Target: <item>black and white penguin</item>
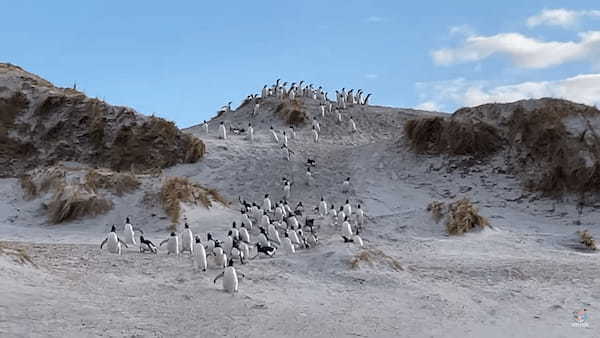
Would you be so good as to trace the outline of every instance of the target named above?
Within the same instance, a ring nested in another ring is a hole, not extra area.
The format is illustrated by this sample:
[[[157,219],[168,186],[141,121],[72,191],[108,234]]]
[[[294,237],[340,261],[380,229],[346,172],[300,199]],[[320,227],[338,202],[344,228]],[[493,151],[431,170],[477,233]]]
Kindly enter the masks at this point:
[[[253,142],[254,138],[254,129],[251,123],[249,123],[248,126],[248,132],[247,137],[250,142]]]
[[[179,255],[180,251],[179,243],[179,239],[176,233],[175,232],[171,232],[170,236],[159,244],[159,246],[161,246],[166,243],[167,243],[167,254],[172,254]]]
[[[141,235],[140,238],[140,253],[144,253],[144,252],[148,251],[152,253],[156,254],[158,253],[158,249],[155,245],[154,243],[149,240],[145,239],[143,235]]]
[[[268,225],[268,238],[272,241],[276,242],[279,246],[280,245],[281,241],[279,234],[274,224],[272,224],[272,223]]]
[[[344,220],[346,217],[344,210],[343,212],[343,207],[340,207],[339,211],[337,215],[337,218],[338,224],[341,224]]]
[[[124,242],[128,244],[129,245],[137,245],[135,238],[134,232],[135,230],[130,221],[130,217],[126,217],[125,225],[124,227],[123,234]],[[143,233],[140,229],[139,231],[143,234]]]
[[[312,128],[313,139],[315,143],[318,143],[319,138],[319,134],[314,125]]]
[[[351,133],[356,133],[357,131],[356,123],[355,122],[352,116],[351,116],[349,121],[350,125],[350,129]]]
[[[289,237],[288,233],[286,232],[284,235],[284,240],[283,238],[282,246],[283,250],[290,254],[291,254],[295,253],[295,249],[294,245]]]
[[[344,207],[344,213],[346,217],[351,218],[352,216],[352,210],[351,206],[348,199],[347,201],[346,199]]]
[[[338,215],[334,205],[332,203],[330,210],[329,209],[329,214],[331,218],[332,227],[333,225],[334,227],[337,223]]]
[[[114,224],[111,228],[111,230],[107,236],[103,241],[100,246],[101,250],[105,244],[107,244],[107,248],[110,253],[114,253],[120,255],[121,255],[122,251],[122,249],[121,245],[125,246],[126,249],[128,247],[126,243],[120,239],[118,237],[116,233],[116,227]]]
[[[273,141],[277,144],[279,143],[279,139],[277,134],[276,133],[276,132],[273,127],[272,125],[270,128],[270,130],[272,137]]]
[[[260,244],[262,243],[256,243],[257,255],[254,256],[253,259],[260,255],[261,253],[266,255],[272,258],[277,250],[277,248],[269,246],[264,246]]]
[[[285,200],[289,200],[291,191],[291,185],[289,181],[286,181],[283,188],[284,194],[284,196]]]
[[[215,246],[212,252],[213,252],[213,256],[215,257],[215,264],[217,267],[224,268],[227,262],[227,255],[224,251],[224,250],[219,243],[215,243]]]
[[[345,217],[342,224],[342,238],[343,238],[345,242],[350,242],[354,235],[352,231],[350,223],[349,224],[348,219],[349,218]]]
[[[233,243],[233,245],[231,251],[231,259],[239,259],[241,264],[245,264],[244,261],[245,256],[246,258],[244,251],[240,249],[240,242],[236,240]]]
[[[227,235],[224,240],[223,243],[222,247],[225,253],[229,255],[233,246],[233,240],[234,242],[233,234],[232,230],[229,230]]]
[[[370,98],[372,94],[371,93],[369,94],[365,97],[363,102],[361,103],[364,105],[368,105],[369,103],[368,104],[369,98]]]
[[[243,242],[248,243],[250,243],[250,237],[249,233],[246,228],[244,222],[242,222],[239,231],[240,240]]]
[[[227,138],[226,129],[223,121],[220,122],[219,131],[219,138],[221,139],[225,139]]]
[[[316,128],[317,132],[318,132],[322,131],[320,129],[320,125],[317,119],[315,118],[317,117],[313,117],[312,124],[315,130]]]
[[[214,248],[216,244],[216,242],[213,238],[211,233],[207,233],[207,243],[205,247],[205,248],[207,252],[212,253]]]
[[[265,230],[263,227],[262,228],[261,226],[259,235],[257,237],[257,243],[261,245],[261,246],[268,247],[270,246],[270,243]]]
[[[191,230],[187,222],[184,225],[184,229],[181,234],[181,253],[186,252],[186,251],[190,253],[190,255],[193,255],[194,244],[194,238]]]
[[[262,227],[266,227],[270,224],[270,220],[268,216],[266,211],[264,211],[261,220],[261,225]]]
[[[356,220],[358,225],[360,226],[364,225],[364,212],[361,208],[361,206],[362,205],[358,204],[356,212]]]
[[[327,208],[327,204],[323,197],[322,196],[319,205],[319,213],[321,217],[326,216],[328,212]]]
[[[199,236],[197,234],[195,237],[195,242],[194,255],[198,268],[202,270],[202,271],[206,271],[207,267],[207,261],[206,252],[204,247]]]
[[[209,131],[209,126],[206,120],[204,120],[201,126],[204,130],[206,135],[208,135]]]
[[[239,283],[238,279],[238,275],[234,267],[234,263],[232,259],[230,259],[227,264],[227,266],[222,273],[220,273],[214,280],[213,282],[215,285],[218,279],[223,278],[223,282],[222,285],[224,290],[229,293],[233,293],[238,292],[238,287]],[[245,278],[245,274],[239,273],[244,278]]]
[[[265,213],[273,211],[272,210],[272,205],[271,200],[269,196],[269,194],[265,194],[265,196],[263,202],[263,207],[262,207]]]
[[[350,177],[346,177],[348,178],[342,183],[342,192],[344,193],[348,193],[350,190]]]

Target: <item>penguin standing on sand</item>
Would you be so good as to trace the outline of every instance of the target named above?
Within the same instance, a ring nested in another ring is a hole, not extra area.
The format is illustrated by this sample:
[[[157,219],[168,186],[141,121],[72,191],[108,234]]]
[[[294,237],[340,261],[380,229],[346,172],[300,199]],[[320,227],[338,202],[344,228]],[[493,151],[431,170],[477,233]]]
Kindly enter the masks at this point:
[[[318,207],[319,213],[321,217],[327,215],[327,204],[323,197],[321,197],[321,200]]]
[[[186,251],[190,252],[190,255],[193,255],[194,244],[194,238],[191,230],[189,227],[188,223],[186,222],[184,226],[184,229],[181,234],[181,251],[182,253]]]
[[[249,123],[248,126],[248,132],[247,136],[249,141],[252,142],[253,142],[254,138],[254,128],[253,128],[251,123]]]
[[[287,232],[284,234],[284,238],[282,244],[283,250],[290,254],[296,253],[295,252],[295,248]]]
[[[236,258],[240,260],[241,264],[245,264],[244,262],[244,258],[246,257],[243,250],[240,249],[240,242],[236,240],[236,241],[233,242],[233,245],[231,251],[231,259],[232,259]]]
[[[279,245],[281,244],[281,240],[278,232],[274,225],[275,224],[269,224],[268,227],[268,238],[275,242]]]
[[[342,117],[341,110],[339,109],[337,109],[337,124],[341,124],[342,122]]]
[[[352,216],[352,210],[351,206],[349,202],[349,200],[346,200],[344,207],[344,214],[349,218],[353,217]]]
[[[321,115],[322,118],[325,118],[325,105],[324,103],[320,103],[320,107]]]
[[[276,144],[278,144],[279,143],[279,139],[277,135],[275,129],[274,131],[273,126],[271,126],[270,129],[271,134],[273,139]]]
[[[159,246],[161,246],[166,243],[167,243],[167,254],[174,254],[178,256],[180,252],[179,242],[179,238],[175,232],[171,232],[170,237],[166,239],[159,244]]]
[[[105,243],[106,245],[107,243],[107,248],[110,253],[114,253],[120,255],[121,255],[122,249],[121,245],[125,246],[126,248],[128,247],[126,243],[120,239],[118,237],[116,233],[116,227],[117,226],[113,225],[110,232],[100,245],[100,249],[102,249]]]
[[[231,230],[229,230],[229,231],[224,241],[223,240],[223,245],[222,247],[224,251],[226,254],[230,254],[233,246],[233,235]]]
[[[297,233],[294,229],[291,229],[286,232],[286,237],[290,237],[288,238],[290,239],[292,244],[297,245],[301,245],[301,243]]]
[[[216,284],[218,279],[223,278],[223,282],[222,285],[224,290],[229,293],[233,293],[238,292],[238,276],[232,259],[230,259],[225,270],[221,273],[214,279],[213,283]],[[239,274],[245,279],[245,275],[242,273]]]
[[[206,120],[204,120],[201,126],[204,130],[206,135],[208,135],[209,131],[209,127],[208,124]]]
[[[215,257],[215,263],[217,267],[224,268],[227,262],[227,255],[222,248],[219,243],[215,243],[215,246],[213,250],[213,254]]]
[[[207,261],[206,252],[204,247],[199,236],[197,234],[195,238],[195,243],[194,256],[196,260],[198,268],[202,270],[202,271],[206,271],[207,267]]]
[[[350,190],[350,177],[346,177],[348,178],[342,183],[342,192],[344,193],[348,193]]]
[[[337,217],[338,224],[341,224],[344,220],[346,217],[344,210],[343,212],[343,207],[340,207]]]
[[[130,221],[130,217],[126,217],[126,220],[123,232],[124,241],[129,245],[135,245],[137,244],[135,240],[134,231],[134,229]],[[144,233],[140,231],[142,234]]]
[[[248,243],[250,243],[250,236],[245,226],[245,223],[242,222],[239,231],[240,240],[243,242]]]
[[[239,240],[240,235],[237,226],[236,222],[234,221],[232,225],[232,230],[231,228],[232,234],[232,236],[234,240]]]
[[[226,139],[227,137],[226,133],[226,129],[223,121],[220,122],[219,131],[219,138],[222,139]]]
[[[141,235],[140,238],[140,253],[144,253],[147,251],[156,254],[158,253],[158,249],[155,245],[154,243],[149,240],[145,239],[143,235]]]
[[[309,168],[308,166],[306,172],[306,176],[307,182],[306,180],[306,185],[310,186],[312,182],[312,174],[310,166]]]
[[[288,138],[285,131],[283,131],[282,134],[282,144],[286,147],[288,147]]]
[[[207,244],[205,247],[206,251],[207,251],[212,253],[214,248],[216,244],[216,242],[213,238],[211,233],[207,233]]]
[[[284,196],[285,200],[289,200],[291,191],[291,186],[289,181],[286,181],[283,188],[284,192]]]
[[[313,139],[315,143],[318,143],[319,137],[318,131],[316,129],[314,125],[312,128]]]
[[[338,214],[337,216],[337,211],[332,203],[330,210],[329,211],[329,212],[331,219],[332,226],[334,226],[337,224],[337,220]]]
[[[364,212],[361,208],[361,206],[362,205],[358,204],[356,212],[356,220],[358,225],[360,226],[364,225]]]
[[[290,125],[290,136],[292,139],[296,139],[296,133],[294,128],[293,125]]]
[[[267,235],[265,229],[262,227],[261,226],[259,235],[257,237],[257,244],[260,244],[261,246],[268,247],[270,246],[270,243],[267,237]]]
[[[349,121],[350,123],[350,130],[352,133],[356,133],[357,131],[357,129],[355,121],[354,121],[352,116],[351,116]]]
[[[313,126],[317,131],[318,132],[322,131],[320,129],[320,125],[317,119],[315,118],[317,117],[313,117],[313,119],[312,124]]]
[[[342,237],[344,240],[344,242],[351,242],[354,235],[353,234],[350,223],[349,224],[348,219],[349,218],[345,217],[342,224]]]
[[[243,212],[242,215],[242,221],[241,219],[242,226],[246,225],[246,224],[248,225],[247,229],[251,231],[252,231],[253,226],[253,222],[250,219],[247,212]]]
[[[273,211],[272,210],[272,205],[271,200],[269,196],[269,194],[265,194],[265,196],[263,202],[263,209],[265,213]]]

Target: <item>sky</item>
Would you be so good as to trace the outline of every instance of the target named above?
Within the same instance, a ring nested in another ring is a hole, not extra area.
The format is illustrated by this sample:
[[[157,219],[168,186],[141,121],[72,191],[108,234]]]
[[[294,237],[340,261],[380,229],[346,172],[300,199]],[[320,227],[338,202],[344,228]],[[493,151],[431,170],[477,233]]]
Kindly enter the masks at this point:
[[[396,1],[301,1],[110,1],[10,1],[0,0],[4,14],[0,23],[0,61],[13,63],[45,78],[58,86],[71,87],[74,83],[89,96],[103,99],[110,103],[132,107],[143,114],[155,114],[187,127],[214,116],[218,108],[230,101],[236,106],[249,94],[258,93],[264,84],[273,84],[278,77],[289,82],[305,81],[332,91],[342,88],[362,88],[365,93],[373,93],[371,104],[452,112],[458,108],[492,102],[508,102],[522,99],[552,96],[592,105],[600,104],[600,4],[596,1]]]

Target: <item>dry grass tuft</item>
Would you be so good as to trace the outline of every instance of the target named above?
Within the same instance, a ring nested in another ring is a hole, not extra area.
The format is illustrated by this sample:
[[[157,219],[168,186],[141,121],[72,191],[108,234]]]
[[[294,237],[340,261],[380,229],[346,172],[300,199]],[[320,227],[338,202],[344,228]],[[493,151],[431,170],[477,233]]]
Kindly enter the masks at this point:
[[[17,248],[10,246],[5,243],[0,242],[0,255],[11,257],[15,262],[22,265],[29,264],[37,268],[37,266],[24,248]]]
[[[212,201],[216,201],[226,206],[229,204],[215,189],[208,189],[191,182],[187,178],[181,177],[169,177],[164,183],[161,189],[160,196],[161,204],[167,215],[171,218],[171,222],[174,224],[178,223],[181,216],[181,203],[192,203],[197,205],[199,201],[204,207],[209,208],[213,206]]]
[[[81,185],[67,185],[57,191],[52,200],[48,205],[48,213],[49,221],[56,224],[89,216],[96,216],[107,212],[112,209],[113,205],[112,201],[100,197],[94,192]]]
[[[488,220],[484,217],[478,214],[478,209],[466,198],[449,204],[448,208],[449,212],[446,227],[449,235],[461,235],[467,232],[469,232],[475,229],[480,229],[490,225],[489,224]]]
[[[595,239],[594,240],[592,236],[587,229],[582,231],[577,231],[577,233],[580,237],[580,243],[584,245],[585,245],[585,247],[591,250],[597,250],[597,247]]]
[[[65,186],[66,184],[66,170],[61,167],[48,167],[46,168],[42,168],[36,169],[20,177],[20,183],[24,193],[24,197],[26,200],[30,200],[39,196],[40,195],[49,191],[55,191]]]
[[[285,121],[289,125],[299,126],[305,124],[308,120],[308,116],[299,100],[294,100],[289,103],[287,102],[283,102],[279,104],[275,111],[275,115],[279,117]]]
[[[406,137],[411,147],[417,152],[431,154],[468,155],[479,157],[484,157],[492,154],[501,149],[502,144],[502,140],[497,129],[492,126],[482,122],[471,122],[454,120],[450,118],[434,117],[420,118],[407,121],[404,127]]]
[[[85,183],[88,188],[95,192],[99,189],[103,189],[111,191],[114,195],[120,196],[135,191],[141,184],[135,175],[131,173],[116,173],[109,170],[94,169],[89,171],[88,172],[85,177]]]
[[[384,264],[396,271],[403,271],[404,269],[398,260],[393,257],[386,254],[382,251],[378,249],[367,249],[360,252],[356,254],[351,258],[350,263],[352,269],[358,269],[361,263],[367,263],[372,267],[374,263],[379,262]]]
[[[445,215],[445,212],[444,207],[445,209],[445,205],[443,202],[433,201],[429,203],[426,210],[432,213],[432,217],[437,224]]]

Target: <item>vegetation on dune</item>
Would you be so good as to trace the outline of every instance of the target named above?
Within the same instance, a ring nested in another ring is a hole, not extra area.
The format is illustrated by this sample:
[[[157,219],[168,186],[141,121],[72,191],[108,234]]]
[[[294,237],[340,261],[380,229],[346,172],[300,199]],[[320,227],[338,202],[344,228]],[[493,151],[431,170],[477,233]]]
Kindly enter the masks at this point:
[[[489,226],[489,221],[478,213],[478,209],[471,203],[471,201],[465,198],[454,202],[448,205],[448,216],[446,225],[446,229],[449,235],[460,235]]]
[[[116,173],[109,170],[93,169],[94,170],[89,170],[85,177],[85,185],[96,193],[100,189],[107,190],[118,196],[135,191],[141,184],[135,175],[129,172],[123,173]]]
[[[308,116],[302,105],[299,100],[294,100],[290,102],[283,102],[278,105],[275,111],[275,115],[285,121],[285,123],[289,125],[300,126],[304,124],[308,121]]]
[[[577,233],[580,237],[580,243],[584,245],[587,249],[593,250],[597,250],[596,240],[592,237],[591,233],[587,230],[582,230],[584,231],[577,231]]]
[[[350,265],[352,269],[358,269],[362,263],[366,263],[372,266],[376,263],[381,263],[385,265],[396,271],[403,271],[404,269],[398,260],[384,253],[382,250],[372,248],[370,249],[363,250],[355,254],[350,260]]]
[[[199,203],[208,208],[213,207],[213,201],[216,201],[227,207],[229,204],[215,189],[208,189],[198,184],[190,182],[188,178],[182,177],[171,177],[166,179],[162,186],[160,193],[160,201],[165,212],[170,218],[172,223],[175,224],[179,222],[181,215],[181,203],[192,203],[197,205]]]
[[[48,205],[48,215],[49,221],[55,224],[91,216],[93,217],[107,212],[111,210],[113,206],[113,202],[101,197],[83,185],[66,185],[56,191],[51,201]]]
[[[37,267],[30,256],[25,249],[16,247],[7,243],[0,242],[0,256],[6,256],[12,258],[14,262],[22,265],[29,264],[35,267]]]

